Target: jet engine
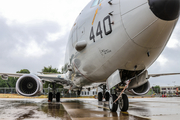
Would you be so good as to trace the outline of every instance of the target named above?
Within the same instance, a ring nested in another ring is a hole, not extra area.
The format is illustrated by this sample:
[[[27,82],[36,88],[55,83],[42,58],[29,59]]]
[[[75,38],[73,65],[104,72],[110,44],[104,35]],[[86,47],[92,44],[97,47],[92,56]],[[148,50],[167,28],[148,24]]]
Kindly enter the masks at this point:
[[[136,88],[130,89],[125,91],[126,94],[131,95],[135,95],[139,96],[144,95],[148,93],[150,89],[150,84],[148,80],[146,83]]]
[[[39,96],[42,95],[43,91],[43,84],[40,78],[34,75],[28,74],[26,74],[22,76],[17,80],[16,85],[16,89],[17,93],[23,96],[31,97],[35,96]]]

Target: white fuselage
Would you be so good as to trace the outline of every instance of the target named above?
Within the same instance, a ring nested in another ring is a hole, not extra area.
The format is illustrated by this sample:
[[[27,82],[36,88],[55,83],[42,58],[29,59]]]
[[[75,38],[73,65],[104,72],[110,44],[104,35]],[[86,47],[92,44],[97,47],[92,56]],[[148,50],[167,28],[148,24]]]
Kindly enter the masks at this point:
[[[65,65],[71,65],[73,69],[72,72],[68,72],[69,78],[74,82],[76,86],[81,86],[90,84],[94,82],[105,82],[108,77],[115,71],[118,69],[124,70],[135,71],[145,70],[156,60],[163,50],[167,43],[176,24],[177,19],[172,21],[166,21],[162,20],[155,16],[149,8],[148,0],[139,0],[132,3],[132,0],[113,0],[111,5],[107,2],[110,0],[104,0],[99,4],[92,7],[93,1],[95,0],[92,0],[82,11],[76,20],[74,24],[70,34],[66,52]],[[76,42],[84,40],[88,43],[84,50],[78,52],[75,48]]]

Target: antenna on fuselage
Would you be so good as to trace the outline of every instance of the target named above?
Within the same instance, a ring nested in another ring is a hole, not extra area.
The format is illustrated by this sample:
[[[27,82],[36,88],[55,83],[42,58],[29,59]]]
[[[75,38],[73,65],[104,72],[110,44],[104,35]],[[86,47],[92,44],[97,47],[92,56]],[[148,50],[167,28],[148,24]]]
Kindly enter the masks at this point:
[[[148,50],[147,54],[149,58],[150,56],[150,52]]]
[[[108,3],[111,5],[112,5],[112,1],[111,3],[112,0],[110,0]]]

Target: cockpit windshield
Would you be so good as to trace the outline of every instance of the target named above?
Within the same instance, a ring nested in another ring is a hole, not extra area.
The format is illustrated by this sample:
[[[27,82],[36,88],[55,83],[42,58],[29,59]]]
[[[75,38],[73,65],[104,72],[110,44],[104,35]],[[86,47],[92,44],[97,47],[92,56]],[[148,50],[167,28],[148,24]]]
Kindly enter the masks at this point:
[[[91,7],[93,7],[99,4],[102,0],[94,0],[94,1]]]
[[[98,5],[99,0],[94,0],[93,4],[92,5],[93,8],[95,6]]]

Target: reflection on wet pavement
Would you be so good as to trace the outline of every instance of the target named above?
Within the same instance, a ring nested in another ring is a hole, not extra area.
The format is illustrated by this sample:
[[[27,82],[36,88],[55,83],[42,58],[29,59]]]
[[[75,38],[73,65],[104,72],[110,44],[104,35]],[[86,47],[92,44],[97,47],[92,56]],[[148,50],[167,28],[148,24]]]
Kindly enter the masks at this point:
[[[108,102],[97,102],[97,100],[90,100],[78,101],[71,100],[67,101],[63,101],[62,103],[65,108],[69,114],[71,116],[72,120],[91,120],[89,119],[98,120],[131,120],[146,120],[146,118],[143,118],[136,116],[131,115],[127,112],[123,112],[119,111],[114,113],[115,112],[110,112],[108,106]]]
[[[40,108],[39,110],[40,110],[46,113],[48,115],[46,116],[57,118],[61,118],[63,120],[69,120],[70,118],[68,114],[64,108],[62,104],[58,103],[43,103]]]
[[[45,102],[48,100],[43,100],[37,101],[36,99],[32,100],[29,100],[22,99],[18,100],[9,100],[11,101],[5,100],[0,100],[0,120],[14,120],[33,119],[46,119],[57,120],[55,119],[62,120],[71,120],[70,116],[68,114],[62,105],[63,104],[53,102],[51,103]]]
[[[52,102],[50,103],[47,102],[47,99],[0,99],[0,120],[29,120],[27,119],[34,120],[32,119],[39,120],[49,120],[47,119],[54,120],[92,120],[90,119],[97,120],[145,120],[149,119],[162,120],[167,120],[171,119],[175,120],[179,120],[180,116],[180,98],[138,98],[134,99],[134,98],[129,100],[130,104],[128,112],[121,112],[118,108],[118,111],[114,113],[110,112],[108,106],[108,102],[98,102],[97,100],[93,99],[62,99],[61,103]]]

